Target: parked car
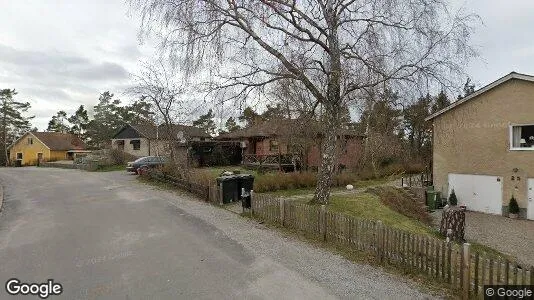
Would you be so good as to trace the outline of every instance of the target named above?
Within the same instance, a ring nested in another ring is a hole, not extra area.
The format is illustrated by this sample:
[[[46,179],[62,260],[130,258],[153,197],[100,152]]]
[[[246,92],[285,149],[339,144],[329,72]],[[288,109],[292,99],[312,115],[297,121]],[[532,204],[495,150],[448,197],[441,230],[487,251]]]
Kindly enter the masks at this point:
[[[137,174],[139,169],[143,169],[147,170],[147,169],[159,167],[163,166],[167,163],[167,159],[165,157],[157,156],[145,156],[147,157],[142,157],[132,162],[128,162],[126,169],[127,172],[133,172]]]

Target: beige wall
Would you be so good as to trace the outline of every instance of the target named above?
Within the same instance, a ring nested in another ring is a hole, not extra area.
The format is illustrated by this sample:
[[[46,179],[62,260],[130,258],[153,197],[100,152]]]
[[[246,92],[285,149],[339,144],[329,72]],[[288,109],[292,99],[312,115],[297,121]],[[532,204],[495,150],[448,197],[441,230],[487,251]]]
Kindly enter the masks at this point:
[[[132,139],[112,139],[112,149],[119,149],[118,141],[124,141],[124,152],[125,152],[138,157],[147,156],[154,156],[158,155],[165,156],[169,154],[169,149],[166,141],[158,140],[149,140],[145,138],[136,138]],[[132,140],[140,140],[140,150],[134,150],[133,145],[129,143]]]
[[[510,124],[534,124],[534,83],[520,80],[512,79],[483,94],[466,102],[434,119],[433,159],[434,183],[437,190],[447,193],[448,189],[447,182],[449,173],[503,176],[503,210],[507,207],[512,194],[516,197],[524,215],[527,204],[527,178],[534,178],[534,151],[516,151],[510,150]],[[512,176],[521,178],[512,181]],[[514,172],[515,167],[518,171]]]
[[[118,141],[124,141],[124,147],[123,151],[130,154],[138,157],[147,156],[149,155],[149,144],[148,139],[144,138],[136,138],[134,139],[112,139],[112,147],[113,149],[117,149],[119,148]],[[133,148],[133,144],[129,144],[131,140],[140,140],[140,149],[138,150],[134,150]]]

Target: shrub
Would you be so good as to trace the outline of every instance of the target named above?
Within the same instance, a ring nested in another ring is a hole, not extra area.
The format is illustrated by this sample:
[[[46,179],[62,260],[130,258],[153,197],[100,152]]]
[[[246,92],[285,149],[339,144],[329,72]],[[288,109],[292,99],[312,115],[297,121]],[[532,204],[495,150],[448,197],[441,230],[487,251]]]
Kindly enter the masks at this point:
[[[136,159],[136,157],[130,154],[125,152],[118,149],[111,149],[107,154],[107,158],[110,164],[115,165],[125,165],[128,161],[132,161]]]
[[[368,193],[369,192],[378,196],[383,204],[387,206],[391,209],[401,214],[410,218],[418,220],[428,225],[432,225],[432,218],[425,207],[418,201],[413,199],[406,191],[392,187],[377,187],[368,189]]]
[[[448,198],[449,205],[454,206],[456,206],[458,201],[457,202],[457,197],[456,197],[454,189],[450,192],[452,193],[449,196],[449,200]]]
[[[518,214],[520,209],[519,208],[517,201],[513,195],[512,198],[510,200],[508,209],[510,214]]]

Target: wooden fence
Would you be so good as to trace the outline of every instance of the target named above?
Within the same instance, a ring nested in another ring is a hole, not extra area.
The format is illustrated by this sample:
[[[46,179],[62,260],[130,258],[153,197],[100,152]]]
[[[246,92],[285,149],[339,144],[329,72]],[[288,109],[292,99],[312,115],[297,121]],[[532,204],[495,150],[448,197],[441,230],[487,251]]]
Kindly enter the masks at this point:
[[[219,194],[218,187],[215,185],[204,185],[173,177],[166,174],[161,173],[157,172],[150,172],[150,177],[153,179],[171,184],[183,190],[191,193],[197,196],[205,201],[218,204],[220,199]]]
[[[375,256],[379,262],[395,266],[401,269],[427,275],[437,281],[449,284],[454,290],[460,290],[463,298],[483,298],[483,286],[492,284],[505,285],[534,285],[534,270],[532,266],[521,265],[516,261],[511,261],[504,257],[491,256],[481,252],[476,252],[467,242],[461,245],[454,243],[448,243],[442,239],[426,235],[419,235],[387,226],[378,221],[361,219],[335,212],[327,211],[325,206],[318,206],[305,204],[265,195],[253,194],[251,211],[253,215],[265,221],[270,222],[318,236],[325,241],[348,247],[369,253]]]

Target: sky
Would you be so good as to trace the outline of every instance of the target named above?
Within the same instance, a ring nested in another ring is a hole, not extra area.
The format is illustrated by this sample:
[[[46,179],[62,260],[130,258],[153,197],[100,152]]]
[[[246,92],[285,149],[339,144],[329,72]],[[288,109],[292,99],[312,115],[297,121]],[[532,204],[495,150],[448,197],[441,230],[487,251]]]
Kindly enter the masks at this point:
[[[127,2],[120,0],[0,0],[0,88],[13,88],[18,91],[17,100],[31,102],[31,114],[36,115],[32,123],[41,130],[46,129],[48,121],[59,110],[64,110],[70,115],[81,104],[89,108],[96,104],[100,93],[108,90],[127,102],[132,98],[124,93],[125,88],[132,84],[131,75],[138,70],[140,61],[153,58],[155,50],[154,43],[141,43],[138,34],[140,19],[130,12]],[[481,56],[466,69],[477,89],[513,71],[534,75],[534,40],[531,33],[534,28],[534,1],[528,0],[503,1],[497,0],[481,0],[465,1],[454,0],[453,6],[462,6],[480,16],[483,23],[477,26],[472,41]]]

